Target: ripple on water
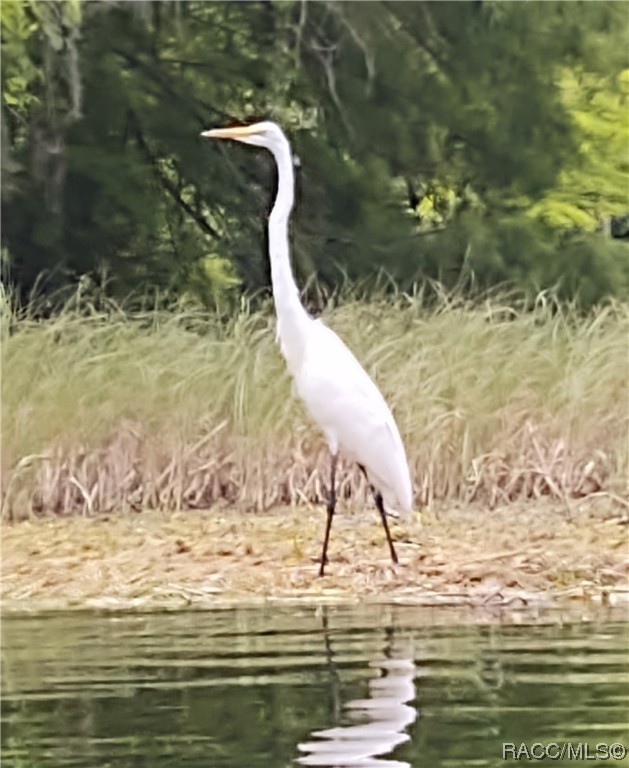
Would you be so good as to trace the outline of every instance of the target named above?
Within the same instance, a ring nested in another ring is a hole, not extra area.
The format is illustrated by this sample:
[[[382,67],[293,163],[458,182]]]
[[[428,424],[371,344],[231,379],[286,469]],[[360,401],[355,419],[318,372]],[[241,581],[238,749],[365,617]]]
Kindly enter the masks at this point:
[[[502,742],[525,743],[554,741],[627,742],[627,624],[604,617],[596,623],[561,623],[551,616],[547,623],[512,625],[458,625],[421,609],[396,606],[329,608],[300,607],[118,616],[84,613],[5,618],[2,627],[2,753],[4,766],[199,766],[222,768],[275,767],[295,764],[384,768],[437,765],[468,766],[501,764]]]

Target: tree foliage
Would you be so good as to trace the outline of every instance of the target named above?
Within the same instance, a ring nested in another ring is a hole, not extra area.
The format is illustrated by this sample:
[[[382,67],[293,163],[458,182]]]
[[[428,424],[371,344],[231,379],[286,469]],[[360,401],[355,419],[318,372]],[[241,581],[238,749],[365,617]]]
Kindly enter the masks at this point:
[[[627,210],[628,6],[616,3],[389,2],[104,2],[16,0],[2,4],[2,180],[4,276],[24,298],[34,290],[51,292],[88,274],[118,295],[154,290],[213,305],[240,291],[255,292],[269,285],[269,269],[261,251],[272,176],[270,157],[238,146],[213,146],[197,136],[203,127],[265,116],[284,124],[299,157],[298,202],[293,228],[295,270],[302,282],[314,274],[330,290],[343,279],[368,281],[384,270],[404,287],[428,277],[455,284],[471,272],[479,285],[507,282],[532,290],[555,287],[588,303],[627,288],[627,244],[605,235],[603,223]]]

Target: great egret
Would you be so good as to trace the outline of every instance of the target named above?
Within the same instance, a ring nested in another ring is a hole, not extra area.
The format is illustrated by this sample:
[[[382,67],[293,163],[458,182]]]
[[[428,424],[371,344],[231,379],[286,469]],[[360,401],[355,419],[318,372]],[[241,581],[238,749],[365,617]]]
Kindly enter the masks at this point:
[[[280,127],[272,122],[264,121],[249,125],[213,129],[201,133],[203,137],[234,140],[268,149],[276,161],[278,173],[277,196],[268,220],[269,250],[273,293],[277,317],[277,337],[289,371],[310,415],[324,433],[331,455],[330,486],[328,490],[327,517],[319,575],[324,574],[331,527],[336,505],[335,480],[338,452],[357,463],[370,484],[376,506],[379,511],[393,562],[398,562],[387,521],[386,512],[398,512],[408,516],[412,513],[412,487],[405,450],[394,418],[380,391],[341,339],[320,320],[312,318],[301,304],[289,259],[288,222],[294,199],[293,159],[289,142]]]

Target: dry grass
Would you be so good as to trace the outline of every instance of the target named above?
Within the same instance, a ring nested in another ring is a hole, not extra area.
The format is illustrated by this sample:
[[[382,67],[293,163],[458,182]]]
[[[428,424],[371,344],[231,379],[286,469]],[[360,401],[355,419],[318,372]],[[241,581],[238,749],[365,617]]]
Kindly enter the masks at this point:
[[[323,440],[291,395],[291,386],[275,343],[272,311],[252,313],[245,308],[227,323],[201,313],[161,313],[85,312],[68,311],[47,321],[13,317],[3,325],[2,436],[3,517],[13,519],[52,514],[99,514],[144,509],[207,509],[220,502],[249,510],[319,501],[328,466]],[[625,506],[627,453],[627,309],[622,305],[606,305],[586,317],[541,303],[531,312],[518,311],[498,300],[472,304],[446,297],[428,311],[419,298],[401,296],[392,301],[348,303],[325,316],[376,379],[392,407],[407,447],[419,507],[442,499],[495,506],[528,498],[552,497],[565,503],[592,494],[604,494]],[[341,491],[347,503],[363,503],[367,491],[359,474],[347,466]]]
[[[307,506],[251,515],[234,509],[217,512],[158,512],[90,518],[43,518],[4,527],[2,546],[2,612],[71,608],[140,609],[223,606],[244,600],[291,599],[318,601],[370,600],[439,606],[466,606],[491,617],[571,603],[627,607],[629,569],[626,526],[609,517],[601,500],[577,503],[574,517],[567,519],[553,504],[514,504],[493,511],[490,523],[477,507],[449,508],[447,515],[406,527],[394,523],[392,531],[400,558],[399,566],[392,566],[377,513],[340,514],[333,529],[326,577],[316,578],[325,513]]]

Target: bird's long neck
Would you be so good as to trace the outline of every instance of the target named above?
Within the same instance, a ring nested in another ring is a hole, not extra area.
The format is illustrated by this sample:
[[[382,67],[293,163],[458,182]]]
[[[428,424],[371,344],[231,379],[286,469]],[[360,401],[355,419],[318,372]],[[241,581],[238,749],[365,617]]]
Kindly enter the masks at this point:
[[[281,348],[290,368],[300,359],[303,350],[305,327],[312,320],[300,302],[298,289],[291,268],[289,250],[288,223],[294,200],[294,179],[291,150],[287,142],[273,153],[278,168],[278,182],[277,195],[269,219],[268,233],[269,237],[269,252],[273,292],[277,318],[277,333]]]

